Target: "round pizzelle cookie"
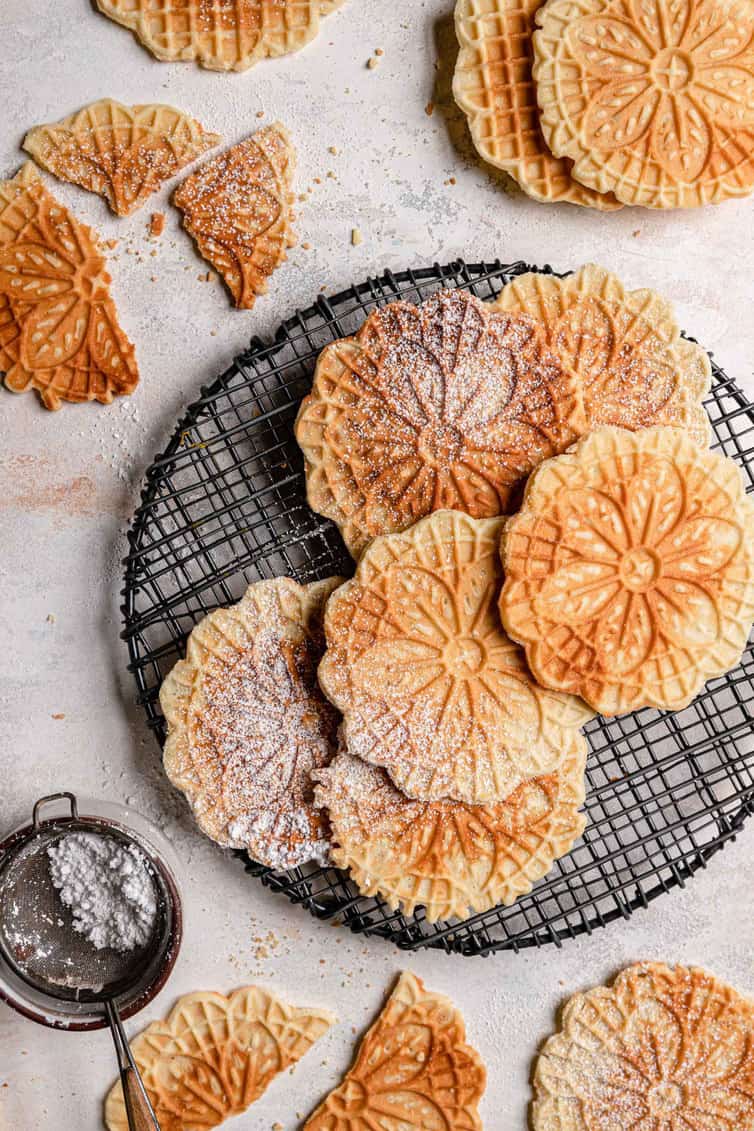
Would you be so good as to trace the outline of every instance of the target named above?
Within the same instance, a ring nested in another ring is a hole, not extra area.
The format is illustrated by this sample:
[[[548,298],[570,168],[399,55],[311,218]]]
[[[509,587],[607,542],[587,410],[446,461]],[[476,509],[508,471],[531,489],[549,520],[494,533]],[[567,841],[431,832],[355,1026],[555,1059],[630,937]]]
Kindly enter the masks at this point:
[[[681,429],[660,427],[634,432],[613,428],[601,428],[582,439],[567,453],[545,463],[530,478],[521,512],[508,523],[503,541],[505,580],[500,599],[501,618],[509,634],[524,645],[530,668],[541,685],[579,695],[595,709],[609,716],[647,706],[678,710],[689,703],[709,678],[725,673],[739,662],[754,616],[754,503],[745,495],[741,470],[730,458],[698,447]]]
[[[351,553],[356,557],[376,535],[405,529],[430,512],[449,507],[483,518],[512,510],[523,478],[544,458],[564,449],[576,438],[568,423],[575,404],[572,386],[553,355],[544,348],[534,320],[494,310],[464,290],[438,292],[420,307],[406,302],[391,303],[373,312],[355,337],[340,339],[325,348],[318,359],[312,393],[303,400],[296,423],[296,437],[305,455],[308,500],[314,510],[336,521]]]
[[[376,538],[360,559],[354,579],[337,590],[328,602],[325,615],[326,653],[318,671],[323,691],[344,714],[343,742],[351,754],[386,769],[397,786],[408,796],[427,801],[449,798],[474,805],[506,799],[523,781],[558,768],[569,755],[586,744],[577,727],[592,715],[578,699],[540,689],[527,669],[522,650],[503,633],[496,607],[502,576],[498,547],[504,519],[475,520],[460,512],[438,511],[403,533]]]
[[[347,868],[360,893],[367,896],[382,895],[393,911],[400,907],[408,916],[423,904],[427,922],[467,917],[499,905],[510,905],[548,872],[556,860],[568,853],[587,823],[579,810],[584,800],[585,749],[577,742],[557,771],[521,784],[506,800],[481,807],[452,801],[421,802],[408,798],[395,787],[385,771],[341,751],[328,768],[316,773],[315,802],[327,810],[332,832],[331,858],[338,867]]]
[[[535,1067],[532,1131],[716,1131],[750,1131],[754,1126],[754,1006],[737,992],[701,969],[647,962],[628,967],[609,987],[603,986],[573,996],[563,1010],[560,1031],[546,1041]]]
[[[233,992],[228,998],[217,992],[195,992],[180,997],[166,1020],[156,1020],[131,1041],[131,1049],[162,1131],[205,1131],[244,1111],[263,1094],[276,1076],[294,1066],[335,1021],[334,1015],[325,1010],[294,1008],[271,993],[251,985]],[[110,1131],[127,1131],[129,1124],[120,1080],[112,1088],[105,1101],[105,1123]]]
[[[129,215],[168,179],[221,140],[219,135],[205,131],[199,122],[171,106],[158,104],[125,106],[111,99],[102,99],[87,106],[59,122],[35,127],[25,135],[23,146],[41,166],[61,178],[104,196],[111,209],[119,216]]]
[[[159,701],[168,724],[163,763],[168,777],[186,796],[201,830],[220,845],[246,849],[254,859],[274,869],[291,868],[312,859],[324,864],[328,855],[328,836],[323,814],[314,806],[311,772],[326,765],[336,753],[338,716],[319,690],[316,671],[324,646],[321,619],[324,603],[341,579],[334,578],[302,587],[287,577],[251,584],[239,604],[213,611],[196,626],[188,640],[185,660],[179,661],[162,684]]]
[[[441,1131],[483,1131],[478,1106],[486,1085],[486,1069],[477,1051],[467,1044],[463,1017],[447,997],[427,991],[419,978],[408,972],[402,974],[384,1009],[363,1040],[354,1063],[340,1086],[331,1092],[304,1125],[303,1131]]]
[[[509,174],[529,196],[543,202],[567,202],[603,210],[614,210],[622,207],[613,196],[600,194],[582,185],[571,176],[571,163],[566,159],[553,157],[546,145],[539,122],[539,111],[532,74],[533,52],[531,39],[535,24],[535,15],[543,0],[456,0],[455,25],[460,48],[453,80],[453,93],[457,104],[466,115],[476,150],[485,161]]]
[[[541,29],[534,36],[534,73],[545,141],[554,155],[573,160],[573,177],[597,192],[613,192],[620,202],[656,208],[692,207],[749,194],[754,186],[754,5],[748,0],[547,0],[536,17]]]
[[[710,422],[702,403],[711,386],[711,365],[707,353],[698,345],[682,338],[671,304],[649,289],[627,291],[617,276],[595,264],[588,264],[567,278],[532,272],[512,279],[502,290],[495,305],[504,311],[529,314],[543,326],[547,346],[555,353],[564,369],[573,376],[579,404],[574,426],[582,433],[606,424],[634,429],[659,425],[681,426],[699,443],[708,447],[712,437]]]

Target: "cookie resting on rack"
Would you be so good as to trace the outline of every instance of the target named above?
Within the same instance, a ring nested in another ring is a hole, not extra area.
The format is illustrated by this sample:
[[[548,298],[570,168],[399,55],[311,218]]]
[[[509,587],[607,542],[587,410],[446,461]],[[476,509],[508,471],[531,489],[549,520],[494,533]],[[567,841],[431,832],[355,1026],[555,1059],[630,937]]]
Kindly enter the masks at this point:
[[[344,1079],[305,1123],[302,1131],[441,1131],[483,1131],[478,1106],[486,1085],[486,1069],[477,1052],[467,1044],[463,1017],[448,998],[426,990],[420,979],[411,973],[403,973],[378,1019],[364,1037],[354,1063]]]
[[[311,772],[328,764],[336,752],[338,715],[319,690],[316,672],[324,647],[321,619],[324,602],[339,582],[338,578],[302,586],[287,578],[252,583],[239,604],[213,611],[196,626],[189,637],[185,660],[179,661],[162,684],[159,700],[169,727],[163,759],[168,778],[186,795],[200,829],[219,844],[245,850],[258,862],[275,869],[291,868],[312,859],[324,864],[328,855],[328,836],[323,814],[314,805]]]
[[[719,453],[702,449],[680,428],[657,427],[634,432],[604,427],[584,437],[567,453],[545,463],[530,477],[521,511],[508,522],[502,542],[505,579],[500,600],[501,618],[509,635],[524,646],[530,668],[542,686],[577,695],[606,716],[650,706],[677,710],[687,705],[710,678],[724,674],[740,661],[754,617],[754,504],[746,495],[739,465]]]
[[[216,992],[193,992],[180,998],[166,1020],[154,1021],[131,1042],[131,1049],[162,1131],[204,1131],[246,1111],[265,1091],[274,1078],[296,1064],[335,1021],[335,1016],[325,1010],[294,1008],[267,991],[251,986],[233,992],[228,998]],[[129,1126],[121,1082],[114,1084],[105,1101],[105,1122],[109,1131],[126,1131]]]
[[[535,1098],[531,1110],[533,1131],[750,1131],[754,1128],[754,1008],[751,1002],[704,970],[646,962],[625,969],[610,986],[601,986],[573,996],[564,1008],[559,1031],[545,1043],[538,1058],[534,1079]]]
[[[438,511],[402,533],[376,538],[360,559],[354,578],[333,593],[325,612],[326,652],[318,671],[323,691],[343,714],[343,742],[351,754],[386,769],[397,786],[410,797],[426,801],[451,799],[479,805],[506,799],[522,782],[557,769],[567,759],[585,750],[585,740],[577,728],[592,716],[580,699],[540,689],[529,672],[522,651],[503,631],[496,606],[503,575],[498,550],[504,519],[474,519],[460,512]]]
[[[304,399],[296,423],[296,437],[305,457],[308,501],[314,510],[335,521],[355,558],[376,535],[405,529],[425,515],[443,508],[462,510],[475,517],[493,516],[513,510],[523,480],[540,461],[568,446],[576,436],[569,423],[575,404],[571,383],[554,356],[544,347],[535,322],[526,316],[500,313],[464,290],[437,293],[419,307],[407,302],[393,302],[373,312],[355,336],[338,340],[325,347],[318,360],[311,394]]]
[[[46,409],[58,409],[63,401],[111,403],[114,397],[132,393],[139,380],[134,348],[121,327],[109,289],[111,280],[94,231],[80,222],[46,190],[32,162],[27,162],[12,180],[0,181],[0,368],[6,387],[15,393],[35,389]]]
[[[492,804],[472,806],[452,801],[420,802],[406,797],[383,770],[341,751],[329,767],[316,773],[315,802],[325,808],[331,825],[333,864],[346,870],[363,896],[382,896],[390,908],[409,915],[423,905],[427,922],[467,917],[473,912],[483,912],[499,905],[510,905],[550,871],[555,861],[569,852],[587,823],[579,810],[584,801],[585,750],[579,746],[554,773],[524,782],[506,800]]]

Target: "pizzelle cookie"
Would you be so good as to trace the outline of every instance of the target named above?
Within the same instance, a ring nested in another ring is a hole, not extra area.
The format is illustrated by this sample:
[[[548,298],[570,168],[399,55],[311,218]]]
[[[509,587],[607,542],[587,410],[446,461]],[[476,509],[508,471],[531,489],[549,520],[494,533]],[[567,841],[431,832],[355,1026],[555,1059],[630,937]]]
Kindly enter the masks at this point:
[[[573,176],[594,191],[613,192],[621,202],[657,208],[691,207],[749,194],[754,186],[754,7],[749,0],[654,0],[649,4],[630,0],[547,0],[537,17],[540,29],[534,36],[535,60],[534,69],[544,137],[553,155],[573,160]]]
[[[403,972],[382,1013],[363,1039],[354,1063],[341,1084],[324,1101],[304,1125],[303,1131],[365,1131],[373,1128],[382,1131],[440,1131],[483,1131],[478,1106],[486,1085],[486,1069],[477,1052],[467,1044],[463,1017],[448,998],[426,990],[418,976]]]
[[[587,264],[571,276],[561,278],[541,273],[528,273],[512,279],[502,290],[495,304],[504,311],[528,314],[544,327],[545,342],[574,381],[578,402],[578,416],[572,422],[580,434],[605,424],[635,429],[663,424],[682,427],[700,444],[709,445],[713,433],[702,402],[711,387],[711,365],[707,353],[697,344],[683,339],[670,303],[649,289],[627,291],[617,276],[593,264]]]
[[[648,706],[677,710],[689,703],[709,678],[725,673],[739,662],[754,616],[754,503],[745,495],[741,470],[730,458],[698,447],[680,428],[652,428],[636,432],[604,427],[583,438],[567,453],[545,463],[530,478],[521,512],[508,522],[503,542],[505,580],[500,600],[501,617],[508,633],[524,645],[529,666],[541,685],[579,696],[607,716]]]
[[[587,188],[572,177],[570,160],[553,157],[547,147],[539,123],[539,112],[532,73],[533,51],[531,39],[535,24],[535,16],[543,0],[457,0],[455,10],[456,33],[460,46],[453,81],[454,98],[467,117],[475,148],[484,160],[508,173],[529,196],[544,202],[564,201],[603,210],[614,210],[621,207],[612,195],[604,195]]]
[[[323,691],[343,714],[343,741],[351,754],[386,769],[397,786],[408,796],[427,801],[449,798],[474,805],[506,799],[522,782],[556,769],[568,758],[585,751],[585,740],[577,728],[592,715],[578,699],[542,690],[530,676],[521,650],[502,630],[496,606],[502,575],[498,547],[504,519],[475,520],[460,512],[437,511],[404,533],[376,538],[360,559],[354,579],[334,592],[325,613],[326,652],[318,672]]]
[[[341,751],[329,767],[316,772],[315,802],[326,809],[332,829],[332,859],[337,867],[347,868],[361,894],[368,896],[382,895],[390,907],[410,915],[423,904],[427,922],[467,917],[471,912],[483,912],[500,904],[510,905],[550,870],[554,862],[568,852],[585,827],[585,818],[578,811],[584,800],[585,750],[574,749],[555,773],[522,783],[505,801],[479,807],[451,801],[422,802],[409,799],[394,786],[385,771]]]
[[[299,50],[315,38],[319,30],[320,18],[339,7],[343,0],[97,0],[97,6],[104,15],[132,31],[146,48],[161,61],[195,61],[205,68],[222,71],[243,71],[263,58],[284,55]]]
[[[63,401],[81,402],[95,400],[107,405],[116,396],[131,394],[139,380],[133,346],[121,328],[109,289],[111,280],[94,231],[79,222],[46,190],[32,163],[28,161],[13,179],[0,182],[0,367],[7,388],[18,393],[33,387],[47,409],[58,409]]]
[[[120,216],[130,215],[165,181],[221,141],[219,135],[207,132],[198,121],[170,106],[158,104],[125,106],[111,99],[101,99],[56,123],[38,126],[27,133],[22,145],[39,165],[57,176],[103,196],[113,211]]]
[[[532,318],[495,311],[466,291],[458,290],[435,294],[420,308],[406,302],[391,303],[373,312],[355,337],[341,339],[325,347],[318,360],[312,392],[302,403],[296,423],[296,437],[305,455],[308,500],[313,509],[337,522],[349,550],[356,557],[375,535],[403,530],[428,513],[443,508],[457,509],[482,518],[513,510],[522,480],[541,460],[568,446],[576,436],[569,423],[576,402],[570,379],[546,347]]]
[[[236,991],[228,997],[216,992],[193,992],[180,998],[166,1020],[153,1022],[131,1042],[131,1049],[162,1131],[194,1131],[216,1127],[229,1117],[241,1114],[264,1093],[273,1079],[296,1064],[335,1021],[335,1017],[326,1010],[294,1008],[267,991],[251,986]],[[128,1124],[121,1082],[114,1084],[105,1101],[105,1121],[109,1131],[127,1131]]]
[[[201,255],[217,269],[229,289],[238,308],[251,309],[258,295],[267,293],[269,276],[287,259],[287,250],[297,242],[292,228],[293,210],[292,181],[297,159],[289,134],[279,122],[259,131],[203,165],[184,180],[173,195],[173,203],[183,212],[183,224],[194,240]]]
[[[314,805],[310,772],[327,764],[335,754],[338,716],[318,688],[316,670],[324,648],[321,619],[324,602],[340,581],[336,578],[302,587],[287,577],[252,584],[238,604],[209,613],[189,636],[185,660],[179,661],[161,685],[160,702],[169,727],[163,757],[167,777],[185,794],[201,830],[221,845],[246,849],[254,859],[276,870],[293,867],[313,859],[323,864],[328,854],[328,834],[322,813]]]
[[[626,968],[612,984],[574,995],[564,1008],[559,1032],[545,1043],[535,1067],[532,1131],[714,1131],[750,1131],[754,1126],[754,1006],[731,988],[701,969],[647,962]]]

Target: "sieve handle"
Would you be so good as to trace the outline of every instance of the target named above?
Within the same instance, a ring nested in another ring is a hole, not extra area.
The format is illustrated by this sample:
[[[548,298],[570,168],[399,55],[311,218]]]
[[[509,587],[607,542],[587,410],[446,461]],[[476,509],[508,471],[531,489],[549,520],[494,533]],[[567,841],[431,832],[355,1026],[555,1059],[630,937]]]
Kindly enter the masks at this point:
[[[132,1054],[118,1010],[113,1000],[109,999],[105,1004],[106,1013],[116,1050],[120,1071],[120,1076],[123,1089],[129,1131],[160,1131],[160,1127],[148,1097]]]

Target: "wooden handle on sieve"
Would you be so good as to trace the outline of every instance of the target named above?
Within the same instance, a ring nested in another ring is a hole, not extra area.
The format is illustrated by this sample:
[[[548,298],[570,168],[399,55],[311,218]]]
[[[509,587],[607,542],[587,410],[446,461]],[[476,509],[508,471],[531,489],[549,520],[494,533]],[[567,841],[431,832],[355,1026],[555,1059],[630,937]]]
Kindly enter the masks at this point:
[[[160,1131],[159,1125],[150,1108],[145,1098],[134,1070],[130,1066],[123,1069],[121,1077],[130,1131]]]

